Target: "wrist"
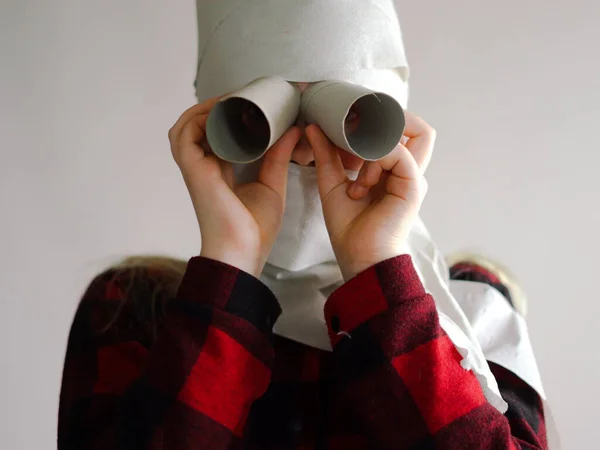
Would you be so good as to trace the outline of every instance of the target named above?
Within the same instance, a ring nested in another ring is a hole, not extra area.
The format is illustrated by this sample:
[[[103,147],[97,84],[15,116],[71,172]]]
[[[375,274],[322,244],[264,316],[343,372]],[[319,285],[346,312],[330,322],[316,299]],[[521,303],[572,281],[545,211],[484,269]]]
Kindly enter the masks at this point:
[[[345,282],[349,281],[373,265],[375,265],[366,262],[360,263],[356,263],[344,264],[337,261],[344,280]]]
[[[340,262],[338,258],[338,263],[343,277],[346,282],[354,278],[370,268],[384,261],[400,256],[409,254],[408,250],[403,249],[402,251],[396,251],[378,255],[368,259],[358,260],[354,257],[352,262]]]
[[[370,267],[370,266],[371,265],[362,267],[364,266],[354,268],[342,267],[340,265],[340,268],[344,281],[347,282],[351,280]]]
[[[230,252],[221,250],[215,251],[211,251],[211,249],[202,249],[199,256],[221,262],[243,271],[257,278],[258,278],[262,272],[263,264],[256,260],[251,258],[247,258],[245,254],[237,252]]]

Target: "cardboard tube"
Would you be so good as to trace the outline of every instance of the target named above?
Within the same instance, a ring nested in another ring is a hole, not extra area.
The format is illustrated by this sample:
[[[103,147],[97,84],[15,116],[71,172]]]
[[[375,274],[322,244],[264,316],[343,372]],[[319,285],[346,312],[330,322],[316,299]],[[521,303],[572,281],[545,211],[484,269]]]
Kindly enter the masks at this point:
[[[392,97],[384,93],[376,92],[362,86],[340,81],[323,81],[312,86],[303,93],[301,105],[301,113],[307,124],[316,123],[335,145],[367,161],[375,161],[381,159],[391,153],[401,140],[406,124],[404,112],[400,104]],[[347,116],[353,106],[361,113],[357,128],[347,132],[345,124]]]
[[[206,126],[206,132],[207,140],[213,152],[221,159],[234,163],[251,163],[261,158],[268,150],[290,127],[295,121],[298,115],[301,98],[300,90],[281,78],[264,77],[256,80],[246,86],[242,89],[223,98],[215,105],[209,114]],[[253,126],[248,126],[249,115]]]

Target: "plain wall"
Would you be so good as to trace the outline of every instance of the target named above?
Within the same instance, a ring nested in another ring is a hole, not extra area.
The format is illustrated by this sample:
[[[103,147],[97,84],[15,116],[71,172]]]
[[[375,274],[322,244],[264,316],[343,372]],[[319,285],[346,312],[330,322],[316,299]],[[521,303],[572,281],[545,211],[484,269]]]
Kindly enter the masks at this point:
[[[143,252],[163,252],[187,258],[199,252],[199,234],[189,197],[168,149],[167,132],[182,111],[192,105],[196,58],[195,6],[193,1],[0,0],[0,276],[1,296],[0,331],[0,446],[9,449],[49,449],[55,447],[56,412],[66,339],[78,298],[93,275],[120,255]],[[560,2],[536,0],[475,1],[401,1],[399,5],[412,72],[411,108],[435,126],[440,134],[429,176],[430,190],[422,214],[442,249],[448,252],[467,247],[479,248],[502,260],[518,275],[530,297],[530,332],[565,449],[584,448],[600,441],[597,399],[600,372],[596,333],[600,303],[597,293],[600,215],[598,209],[600,155],[596,139],[600,114],[599,3],[591,0]]]

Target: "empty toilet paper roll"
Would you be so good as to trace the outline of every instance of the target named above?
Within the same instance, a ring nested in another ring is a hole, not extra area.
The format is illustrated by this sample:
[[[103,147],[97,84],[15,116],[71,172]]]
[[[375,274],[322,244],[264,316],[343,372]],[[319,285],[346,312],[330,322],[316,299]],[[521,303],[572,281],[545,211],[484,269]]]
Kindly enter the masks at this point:
[[[298,115],[301,96],[299,89],[282,79],[270,77],[263,77],[251,83],[239,91],[222,98],[212,109],[208,117],[206,127],[207,140],[213,152],[221,159],[235,163],[251,163],[261,158],[267,151],[285,132],[294,122]]]
[[[329,138],[339,147],[365,160],[374,161],[382,158],[391,153],[401,139],[405,126],[405,116],[401,105],[392,97],[384,93],[373,91],[365,87],[341,81],[326,81],[315,84],[301,95],[295,86],[279,78],[263,77],[251,83],[239,91],[225,97],[212,108],[207,121],[207,139],[214,153],[221,159],[235,163],[251,163],[261,158],[267,151],[285,132],[300,113],[305,123],[317,123]],[[351,109],[358,113],[359,118],[355,129],[348,130],[346,120]]]
[[[382,92],[377,92],[365,87],[345,82],[335,81],[325,81],[316,84],[303,93],[301,104],[301,114],[306,123],[316,123],[335,145],[365,160],[372,161],[378,160],[388,155],[399,143],[405,128],[405,117],[402,107],[399,102],[392,97]],[[346,126],[346,119],[351,109],[355,109],[359,116],[359,121],[356,129],[349,131]]]

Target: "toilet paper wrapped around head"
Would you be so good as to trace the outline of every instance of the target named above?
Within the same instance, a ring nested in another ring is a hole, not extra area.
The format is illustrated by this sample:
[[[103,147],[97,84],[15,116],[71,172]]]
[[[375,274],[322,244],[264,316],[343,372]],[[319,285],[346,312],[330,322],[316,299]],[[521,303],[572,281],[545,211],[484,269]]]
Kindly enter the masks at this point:
[[[378,160],[396,146],[404,128],[402,108],[406,108],[408,97],[408,68],[398,16],[392,0],[197,0],[199,47],[196,93],[199,102],[218,96],[225,96],[213,109],[207,123],[207,138],[216,155],[232,162],[245,163],[256,161],[302,114],[304,123],[317,123],[336,145],[367,160]],[[353,104],[361,107],[363,132],[350,136],[344,128],[344,118]],[[232,119],[249,105],[253,106],[254,119],[266,124],[250,134],[237,132],[248,125]],[[294,83],[310,83],[308,90],[301,95]],[[219,154],[218,148],[227,148],[227,154]]]

